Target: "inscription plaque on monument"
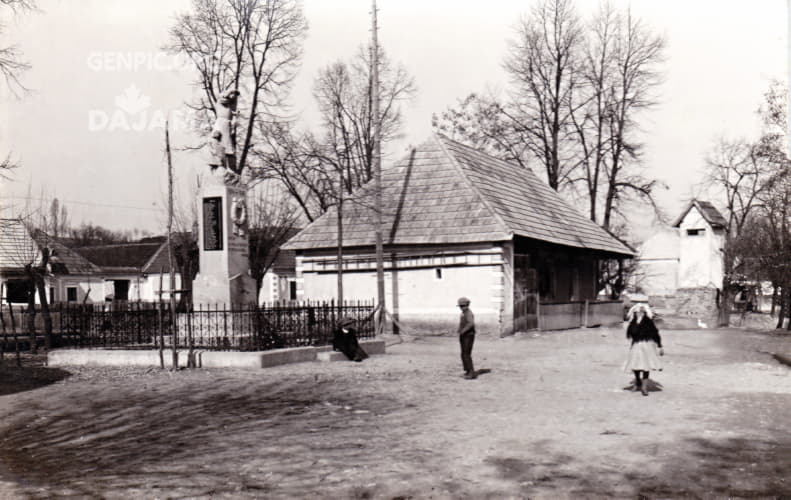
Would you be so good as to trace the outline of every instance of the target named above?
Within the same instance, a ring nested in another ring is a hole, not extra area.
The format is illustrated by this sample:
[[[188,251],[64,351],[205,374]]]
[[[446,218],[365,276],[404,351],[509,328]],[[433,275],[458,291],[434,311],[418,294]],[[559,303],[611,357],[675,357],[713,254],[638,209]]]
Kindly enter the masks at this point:
[[[203,199],[203,216],[204,242],[204,250],[208,251],[219,250],[223,250],[223,230],[222,197],[210,197]]]

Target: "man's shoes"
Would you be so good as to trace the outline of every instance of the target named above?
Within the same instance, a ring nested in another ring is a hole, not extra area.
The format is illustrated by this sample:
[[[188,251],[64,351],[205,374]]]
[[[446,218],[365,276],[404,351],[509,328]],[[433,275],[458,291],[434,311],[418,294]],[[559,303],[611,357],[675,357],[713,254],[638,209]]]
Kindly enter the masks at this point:
[[[477,378],[477,374],[473,371],[474,372],[466,372],[464,376],[465,379],[473,379]]]

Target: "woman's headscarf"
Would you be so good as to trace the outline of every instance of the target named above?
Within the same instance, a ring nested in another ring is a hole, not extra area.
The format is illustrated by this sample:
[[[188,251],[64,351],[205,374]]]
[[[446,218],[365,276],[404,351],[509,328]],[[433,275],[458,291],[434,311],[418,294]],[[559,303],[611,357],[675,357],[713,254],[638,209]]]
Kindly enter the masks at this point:
[[[631,322],[636,315],[637,311],[641,309],[645,311],[645,315],[650,319],[653,319],[653,313],[650,307],[647,303],[637,303],[632,306],[629,310],[627,314],[627,321]]]

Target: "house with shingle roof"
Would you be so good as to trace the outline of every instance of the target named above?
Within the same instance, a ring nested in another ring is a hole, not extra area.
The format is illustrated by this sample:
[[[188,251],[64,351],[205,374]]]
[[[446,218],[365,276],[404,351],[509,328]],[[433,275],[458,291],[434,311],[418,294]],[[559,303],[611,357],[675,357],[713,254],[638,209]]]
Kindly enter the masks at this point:
[[[129,243],[77,248],[71,248],[57,239],[42,233],[31,235],[20,219],[0,219],[0,297],[3,302],[27,303],[27,279],[24,272],[24,266],[29,263],[40,267],[42,260],[42,249],[47,248],[50,253],[45,280],[49,303],[63,302],[148,301],[157,300],[161,280],[165,290],[169,289],[167,273],[169,272],[167,245],[164,238],[142,243]],[[180,276],[176,272],[176,283],[179,288]]]
[[[503,334],[530,326],[530,308],[523,310],[525,298],[534,297],[533,303],[566,303],[596,300],[598,263],[601,259],[624,259],[633,256],[633,250],[576,210],[531,171],[493,157],[442,136],[435,136],[412,150],[407,156],[382,170],[382,215],[387,309],[404,325],[426,330],[453,331],[459,318],[455,300],[460,296],[470,297],[479,331]],[[374,192],[368,183],[343,204],[342,230],[344,299],[351,300],[376,298]],[[334,207],[287,242],[283,249],[296,251],[297,273],[297,293],[299,299],[324,300],[335,298],[337,278],[337,212]]]

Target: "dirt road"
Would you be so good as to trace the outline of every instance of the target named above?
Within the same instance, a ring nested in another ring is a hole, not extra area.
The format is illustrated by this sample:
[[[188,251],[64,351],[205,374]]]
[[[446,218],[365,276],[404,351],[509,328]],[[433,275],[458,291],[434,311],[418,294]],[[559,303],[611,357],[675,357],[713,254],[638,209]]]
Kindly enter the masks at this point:
[[[359,363],[304,363],[254,371],[232,370],[196,370],[173,373],[138,369],[75,369],[61,381],[35,389],[0,396],[0,476],[7,495],[34,498],[61,496],[117,498],[604,498],[791,498],[791,369],[772,359],[771,352],[791,351],[791,336],[712,330],[665,332],[665,370],[655,376],[665,389],[646,396],[622,390],[631,377],[620,370],[627,348],[621,329],[588,329],[497,339],[477,339],[473,356],[477,367],[492,370],[474,381],[461,378],[458,342],[452,338],[423,338],[390,346],[387,354]]]

